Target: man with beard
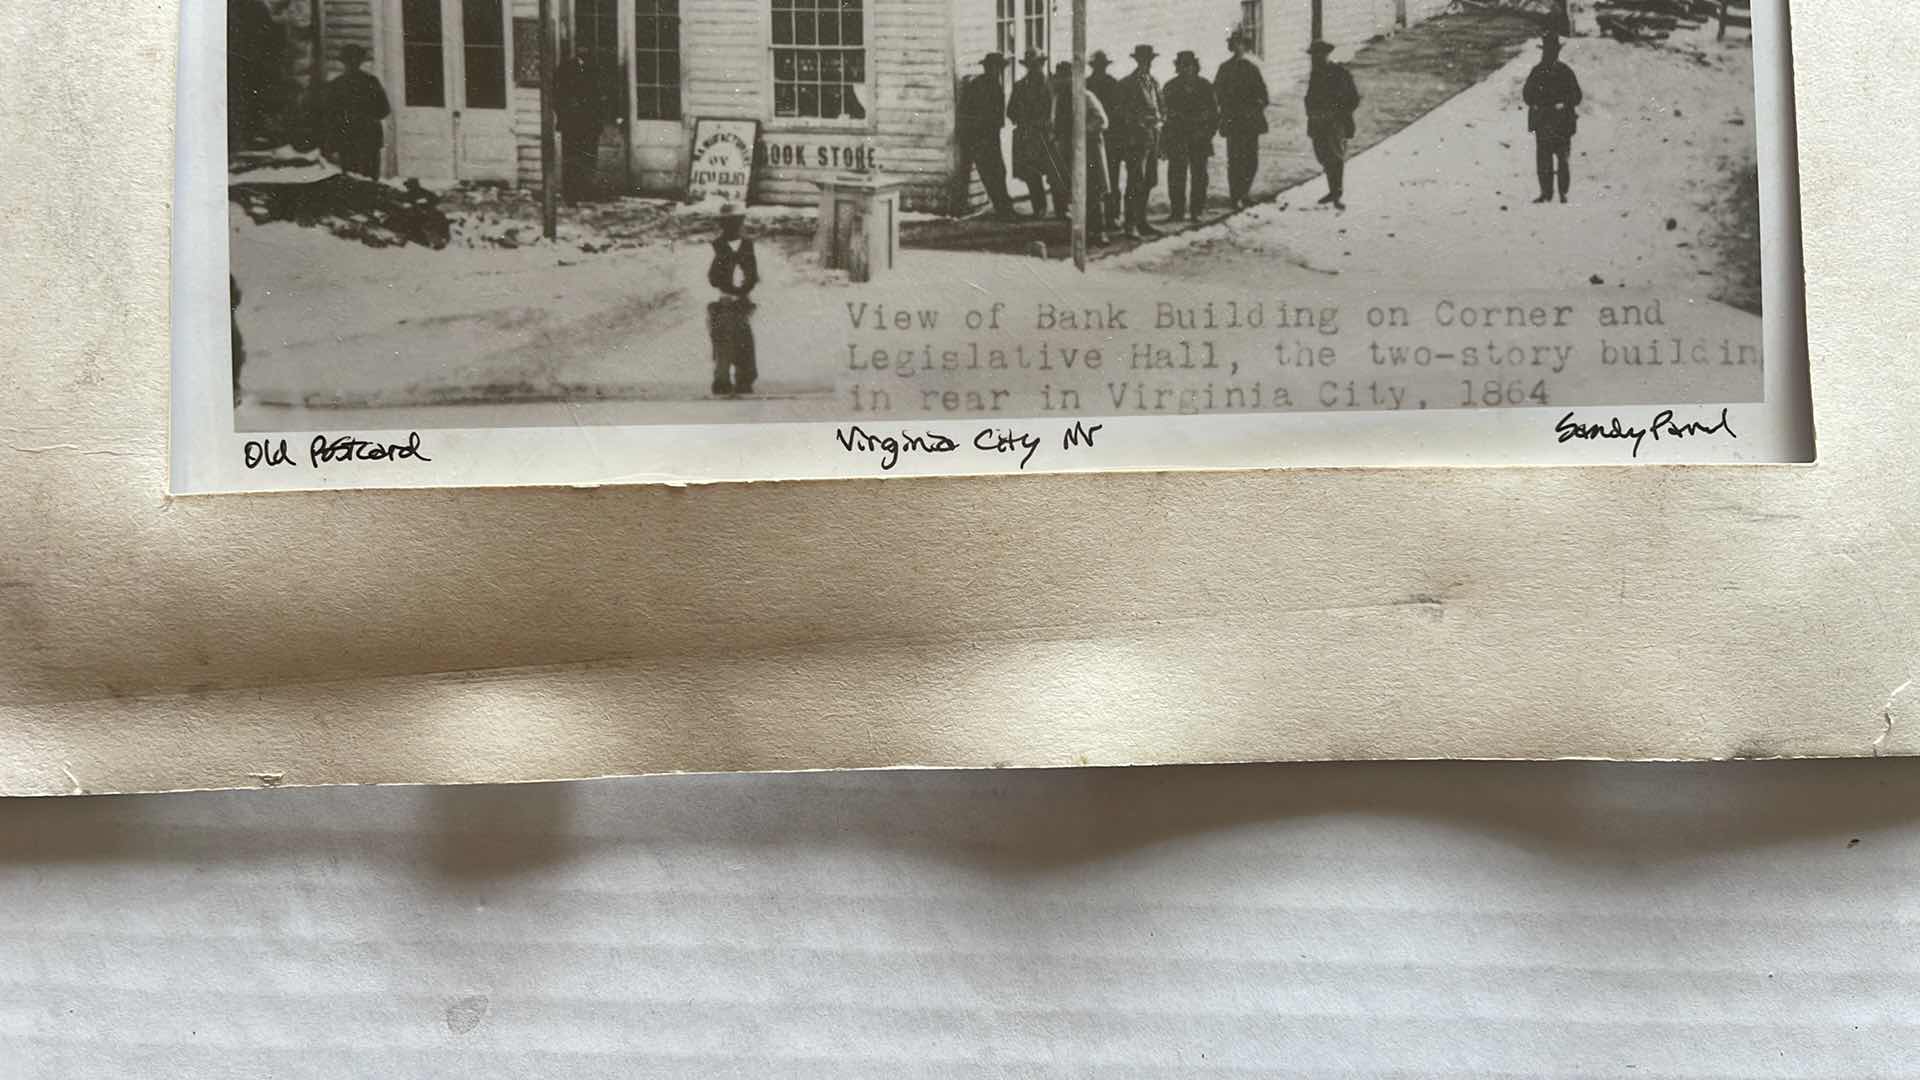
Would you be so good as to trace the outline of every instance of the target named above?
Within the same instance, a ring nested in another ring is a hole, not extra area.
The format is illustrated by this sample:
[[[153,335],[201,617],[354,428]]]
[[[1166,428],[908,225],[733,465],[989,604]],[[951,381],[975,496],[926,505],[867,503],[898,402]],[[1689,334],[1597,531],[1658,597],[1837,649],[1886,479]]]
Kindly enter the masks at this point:
[[[1062,190],[1064,184],[1053,157],[1054,96],[1046,71],[1046,57],[1028,49],[1021,62],[1027,73],[1014,86],[1007,108],[1007,115],[1014,127],[1012,174],[1026,185],[1035,218],[1047,215],[1048,183],[1052,182],[1054,207],[1057,216],[1066,217],[1066,195]]]
[[[1206,206],[1211,158],[1218,117],[1214,86],[1202,77],[1196,53],[1184,50],[1177,54],[1175,62],[1176,76],[1164,87],[1165,124],[1162,141],[1167,162],[1171,219],[1177,223],[1183,216],[1198,223]]]

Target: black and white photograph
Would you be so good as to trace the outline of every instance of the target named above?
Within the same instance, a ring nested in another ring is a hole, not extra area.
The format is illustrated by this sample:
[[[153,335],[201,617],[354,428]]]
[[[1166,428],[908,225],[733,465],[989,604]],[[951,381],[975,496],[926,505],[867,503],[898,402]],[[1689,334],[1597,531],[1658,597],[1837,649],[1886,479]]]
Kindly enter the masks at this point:
[[[1791,103],[1765,91],[1785,57],[1783,6],[1697,0],[228,0],[225,15],[225,223],[230,347],[178,353],[175,374],[199,396],[185,439],[208,446],[196,486],[630,479],[768,479],[838,475],[1286,465],[1793,460],[1806,417],[1789,416],[1793,329],[1797,282],[1765,286],[1764,258],[1785,259],[1765,145],[1790,152]],[[594,460],[586,475],[526,442],[487,443],[486,432],[559,432]],[[479,466],[481,446],[525,472]]]

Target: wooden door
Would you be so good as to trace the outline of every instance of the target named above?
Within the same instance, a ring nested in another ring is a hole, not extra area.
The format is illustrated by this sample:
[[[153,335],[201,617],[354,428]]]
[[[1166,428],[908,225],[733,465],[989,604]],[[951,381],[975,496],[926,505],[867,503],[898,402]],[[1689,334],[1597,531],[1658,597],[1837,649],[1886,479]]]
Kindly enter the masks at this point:
[[[513,180],[517,156],[509,106],[510,38],[504,0],[396,0],[400,15],[390,36],[389,54],[398,58],[398,99],[395,104],[396,154],[399,175],[433,181]]]

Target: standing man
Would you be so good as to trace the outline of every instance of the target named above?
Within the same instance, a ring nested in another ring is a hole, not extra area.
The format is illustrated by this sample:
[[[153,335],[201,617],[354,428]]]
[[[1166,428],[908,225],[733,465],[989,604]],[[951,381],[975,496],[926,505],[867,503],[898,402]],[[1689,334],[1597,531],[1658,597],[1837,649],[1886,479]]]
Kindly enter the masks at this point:
[[[1118,141],[1112,130],[1111,123],[1117,113],[1119,82],[1107,72],[1112,62],[1104,50],[1097,50],[1091,54],[1088,63],[1091,70],[1086,79],[1086,86],[1089,92],[1100,104],[1107,122],[1107,136],[1105,140],[1105,173],[1108,182],[1105,187],[1105,216],[1109,223],[1117,222],[1121,215],[1121,203],[1120,186],[1123,160]]]
[[[1270,131],[1266,111],[1270,103],[1268,88],[1258,65],[1246,57],[1253,44],[1251,35],[1246,29],[1236,29],[1227,40],[1232,56],[1219,67],[1214,84],[1219,113],[1219,128],[1226,141],[1229,190],[1234,209],[1238,210],[1250,205],[1253,182],[1257,173],[1260,136]]]
[[[563,196],[570,205],[592,199],[598,165],[598,151],[605,113],[605,103],[589,50],[583,47],[575,50],[556,73],[556,120],[562,139],[563,168],[562,175]]]
[[[1309,49],[1312,66],[1305,102],[1308,119],[1308,132],[1318,161],[1326,173],[1329,192],[1318,201],[1343,210],[1344,173],[1349,141],[1356,132],[1354,116],[1361,99],[1353,78],[1345,66],[1327,60],[1334,47],[1323,40],[1314,42]]]
[[[1157,185],[1159,152],[1164,113],[1160,84],[1151,74],[1152,61],[1159,55],[1149,44],[1139,44],[1133,51],[1136,69],[1119,84],[1112,136],[1121,142],[1121,153],[1125,168],[1124,216],[1122,234],[1128,238],[1155,237],[1161,233],[1146,221],[1147,209],[1152,189]]]
[[[1200,75],[1201,66],[1194,51],[1180,51],[1175,58],[1176,76],[1164,88],[1165,125],[1162,142],[1167,160],[1171,218],[1175,223],[1184,217],[1198,223],[1205,208],[1209,183],[1210,160],[1219,117],[1214,87]]]
[[[1054,184],[1054,200],[1059,216],[1066,214],[1060,171],[1054,166],[1053,149],[1054,98],[1046,70],[1046,58],[1033,50],[1027,50],[1021,62],[1026,74],[1015,85],[1007,107],[1007,116],[1014,126],[1012,174],[1025,184],[1035,217],[1045,217],[1048,210],[1048,179]]]
[[[960,151],[960,180],[963,186],[961,202],[966,203],[966,187],[970,182],[973,171],[977,169],[997,215],[1002,218],[1013,217],[1013,205],[1007,189],[1006,165],[1001,148],[1000,133],[1005,124],[1006,102],[1000,83],[1007,59],[997,51],[982,58],[983,72],[966,78],[961,87],[956,127],[956,136]]]
[[[735,203],[724,204],[719,213],[720,233],[712,242],[712,258],[708,272],[709,284],[722,294],[708,305],[708,324],[712,349],[713,375],[712,394],[727,398],[751,393],[757,377],[756,347],[750,320],[754,307],[750,297],[758,282],[757,260],[752,240],[743,234],[745,211]]]
[[[1577,128],[1576,108],[1583,101],[1583,92],[1572,69],[1559,59],[1560,39],[1552,29],[1542,37],[1542,60],[1530,73],[1523,90],[1523,99],[1528,108],[1528,130],[1534,134],[1536,145],[1536,164],[1540,193],[1535,204],[1552,202],[1556,177],[1559,199],[1564,204],[1569,200],[1571,143]]]
[[[346,70],[328,83],[326,101],[331,146],[343,172],[377,180],[380,175],[381,154],[384,142],[384,122],[391,112],[387,95],[377,78],[361,70],[367,58],[365,49],[355,43],[341,47],[339,55]]]

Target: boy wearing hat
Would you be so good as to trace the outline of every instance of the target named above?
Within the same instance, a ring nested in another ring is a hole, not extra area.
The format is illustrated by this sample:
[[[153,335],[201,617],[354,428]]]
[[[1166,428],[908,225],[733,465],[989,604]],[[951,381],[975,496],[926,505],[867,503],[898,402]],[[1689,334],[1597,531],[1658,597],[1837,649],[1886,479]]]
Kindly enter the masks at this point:
[[[1162,142],[1167,160],[1171,218],[1177,222],[1184,216],[1197,223],[1205,210],[1213,143],[1219,119],[1214,86],[1200,75],[1201,66],[1194,51],[1180,51],[1175,60],[1176,75],[1164,88],[1165,119]]]
[[[1106,219],[1110,223],[1119,221],[1121,209],[1120,185],[1123,158],[1118,139],[1113,136],[1110,124],[1117,111],[1119,81],[1107,73],[1112,61],[1104,50],[1095,50],[1088,60],[1090,71],[1086,80],[1086,88],[1102,107],[1104,116],[1108,122],[1107,136],[1104,140],[1106,191]]]
[[[340,50],[340,59],[346,70],[327,84],[326,107],[330,137],[327,141],[343,172],[378,180],[384,137],[384,121],[391,113],[389,101],[378,79],[360,69],[367,59],[366,51],[358,44],[348,44]]]
[[[1356,132],[1354,113],[1362,99],[1346,66],[1327,60],[1334,47],[1325,41],[1315,41],[1310,48],[1312,67],[1305,102],[1308,119],[1308,131],[1318,161],[1326,173],[1329,192],[1318,201],[1343,210],[1344,171],[1349,141]]]
[[[1251,34],[1244,29],[1235,29],[1226,42],[1232,54],[1218,69],[1213,83],[1219,110],[1219,128],[1226,141],[1229,189],[1234,209],[1241,209],[1250,204],[1253,183],[1258,169],[1259,140],[1269,129],[1266,111],[1270,103],[1268,88],[1258,65],[1246,57],[1253,44]]]
[[[1583,101],[1583,93],[1572,69],[1559,59],[1560,41],[1556,33],[1550,29],[1542,38],[1542,61],[1530,71],[1523,90],[1523,99],[1528,108],[1528,130],[1534,134],[1536,143],[1536,165],[1540,194],[1535,203],[1552,202],[1556,178],[1559,201],[1566,204],[1570,185],[1570,165],[1571,143],[1577,128],[1576,108]]]
[[[751,393],[757,377],[756,350],[750,319],[754,306],[749,297],[758,282],[757,260],[752,241],[742,233],[746,214],[738,204],[726,203],[719,212],[720,235],[711,242],[713,255],[708,272],[708,283],[722,294],[708,305],[708,325],[712,347],[713,377],[712,394],[728,397]]]
[[[1145,219],[1152,189],[1157,185],[1160,141],[1164,112],[1160,85],[1151,73],[1152,62],[1158,54],[1149,44],[1139,44],[1132,52],[1137,68],[1120,83],[1113,117],[1113,137],[1120,141],[1125,173],[1124,216],[1122,234],[1130,238],[1151,237],[1161,235]]]
[[[976,168],[998,216],[1005,218],[1013,216],[1013,205],[1007,189],[1006,165],[1001,148],[1000,133],[1005,124],[1006,105],[1000,79],[1006,65],[1005,56],[993,51],[981,60],[983,71],[966,79],[960,91],[955,135],[960,149],[959,175],[963,190],[961,202],[965,202],[964,190]]]
[[[1046,70],[1046,58],[1035,51],[1028,50],[1021,61],[1026,73],[1015,85],[1007,107],[1007,117],[1013,125],[1013,175],[1025,184],[1036,218],[1047,215],[1048,181],[1052,180],[1054,204],[1059,217],[1066,217],[1067,193],[1053,158],[1054,97]]]

